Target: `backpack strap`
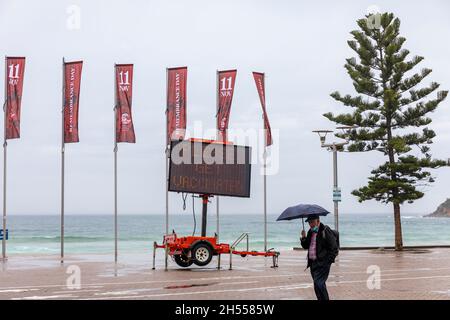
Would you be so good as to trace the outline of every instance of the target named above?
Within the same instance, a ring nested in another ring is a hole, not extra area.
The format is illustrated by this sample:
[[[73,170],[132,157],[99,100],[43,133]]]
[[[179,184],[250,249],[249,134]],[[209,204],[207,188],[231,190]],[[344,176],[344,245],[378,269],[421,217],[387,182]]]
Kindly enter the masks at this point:
[[[326,230],[330,228],[329,227],[328,225],[325,225],[323,230],[322,235],[323,239],[326,240]]]

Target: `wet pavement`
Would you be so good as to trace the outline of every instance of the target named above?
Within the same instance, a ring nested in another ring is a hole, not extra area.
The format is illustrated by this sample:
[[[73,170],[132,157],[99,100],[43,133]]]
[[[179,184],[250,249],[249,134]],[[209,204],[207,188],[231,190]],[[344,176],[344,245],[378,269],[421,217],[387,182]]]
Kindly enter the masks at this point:
[[[306,263],[305,251],[291,251],[281,252],[278,268],[272,268],[272,258],[233,256],[233,270],[229,270],[229,257],[225,255],[221,260],[221,270],[217,270],[217,262],[216,258],[206,267],[179,268],[173,261],[169,260],[169,270],[165,272],[162,250],[157,256],[156,270],[152,270],[152,257],[147,255],[124,255],[119,257],[119,264],[113,264],[111,255],[88,255],[67,257],[64,264],[60,264],[58,257],[52,256],[11,256],[6,263],[0,262],[0,299],[187,299],[315,299],[309,270],[304,271]],[[342,250],[335,264],[333,264],[327,284],[331,299],[450,299],[450,249],[442,248],[409,250],[401,253],[390,250]]]

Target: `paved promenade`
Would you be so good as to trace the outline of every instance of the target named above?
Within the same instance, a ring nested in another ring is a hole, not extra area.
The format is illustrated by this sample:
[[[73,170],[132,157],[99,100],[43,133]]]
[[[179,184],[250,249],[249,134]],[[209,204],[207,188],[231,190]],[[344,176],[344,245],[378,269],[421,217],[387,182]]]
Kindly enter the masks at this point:
[[[120,255],[120,262],[117,266],[109,261],[113,256],[70,256],[62,266],[55,256],[11,256],[7,263],[0,263],[0,299],[202,299],[315,299],[309,270],[305,271],[305,251],[285,251],[279,257],[279,268],[271,268],[272,260],[260,257],[233,257],[234,270],[228,270],[228,256],[222,256],[222,270],[216,270],[216,259],[206,268],[180,269],[170,260],[170,271],[164,271],[162,256],[158,255],[157,270],[151,270],[151,255]],[[450,249],[442,248],[420,249],[398,253],[392,251],[372,250],[341,251],[337,263],[333,265],[328,283],[330,298],[336,299],[450,299]],[[69,273],[80,271],[82,276],[78,279]],[[82,288],[73,289],[78,283]]]

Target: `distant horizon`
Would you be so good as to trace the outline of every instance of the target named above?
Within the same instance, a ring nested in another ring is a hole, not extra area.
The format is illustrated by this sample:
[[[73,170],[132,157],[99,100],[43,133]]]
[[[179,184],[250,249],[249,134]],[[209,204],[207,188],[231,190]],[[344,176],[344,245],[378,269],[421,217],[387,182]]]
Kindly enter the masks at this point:
[[[10,217],[13,216],[60,216],[60,213],[14,213],[10,213]],[[339,215],[393,215],[393,212],[380,212],[376,213],[370,212],[366,213],[356,212],[340,212]],[[110,213],[65,213],[65,216],[105,216],[109,215],[113,216],[115,214],[112,212]],[[138,216],[148,215],[161,216],[165,216],[165,213],[120,213],[117,215]],[[228,215],[226,216],[251,215],[259,215],[263,216],[263,213],[225,213],[221,212],[220,216]],[[404,212],[400,215],[404,216],[411,215],[426,215],[430,213]],[[187,212],[183,213],[169,213],[169,217],[176,215],[192,215],[192,212]],[[280,215],[281,213],[268,213],[268,215],[273,216]],[[213,213],[208,213],[208,216],[216,216],[215,212]],[[201,212],[196,212],[196,216],[201,215]],[[327,216],[333,216],[333,213],[331,213]]]

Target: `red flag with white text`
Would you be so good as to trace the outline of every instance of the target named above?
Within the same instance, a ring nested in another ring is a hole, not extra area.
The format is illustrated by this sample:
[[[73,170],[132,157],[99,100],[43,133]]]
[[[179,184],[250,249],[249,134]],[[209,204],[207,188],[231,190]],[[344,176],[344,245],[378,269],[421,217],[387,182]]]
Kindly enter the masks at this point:
[[[76,61],[74,62],[64,62],[64,136],[64,143],[72,143],[79,142],[78,123],[79,100],[82,68],[83,61]]]
[[[116,85],[116,141],[119,142],[135,143],[135,135],[132,117],[132,94],[133,72],[133,64],[121,64],[115,65]]]
[[[171,140],[181,140],[185,138],[186,124],[186,104],[187,94],[186,90],[187,78],[187,67],[180,67],[176,68],[171,68],[167,69],[167,107],[166,111],[167,123],[167,139],[166,144],[169,145]]]
[[[227,141],[227,133],[230,113],[234,89],[237,70],[228,70],[226,71],[218,71],[218,97],[217,116],[216,114],[217,121],[218,141]]]
[[[23,85],[25,62],[25,57],[6,57],[5,84],[6,88],[5,131],[5,139],[13,139],[20,138],[20,123],[21,105]]]
[[[265,91],[265,77],[264,73],[254,72],[253,71],[253,75],[259,96],[263,112],[264,125],[265,133],[265,142],[266,146],[269,146],[273,144],[270,125],[266,110]]]

